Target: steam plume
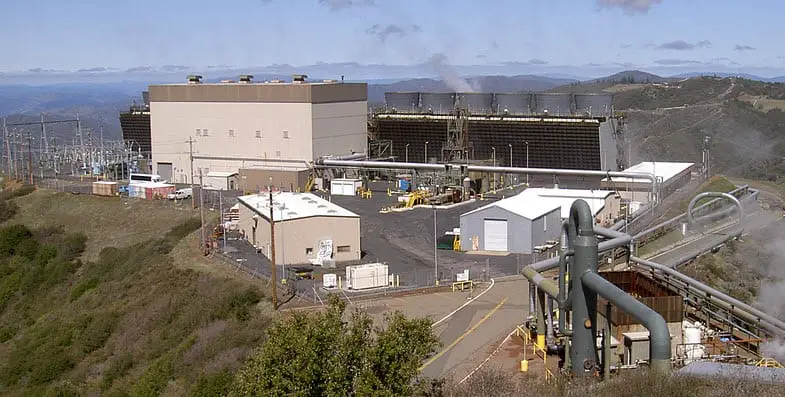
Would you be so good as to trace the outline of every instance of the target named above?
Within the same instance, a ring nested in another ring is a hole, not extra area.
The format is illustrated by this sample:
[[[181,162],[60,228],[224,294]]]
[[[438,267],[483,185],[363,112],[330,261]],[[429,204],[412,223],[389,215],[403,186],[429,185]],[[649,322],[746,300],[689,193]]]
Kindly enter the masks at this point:
[[[447,63],[447,57],[442,53],[436,53],[429,58],[428,62],[438,73],[448,87],[457,92],[475,92],[479,90],[471,86],[467,81],[460,77],[456,71]]]

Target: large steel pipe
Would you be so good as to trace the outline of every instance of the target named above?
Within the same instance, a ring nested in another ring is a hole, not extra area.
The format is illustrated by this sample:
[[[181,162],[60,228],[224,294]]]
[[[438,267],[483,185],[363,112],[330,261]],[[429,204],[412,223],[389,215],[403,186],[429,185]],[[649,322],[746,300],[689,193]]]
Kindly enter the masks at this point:
[[[782,321],[728,295],[664,265],[637,257],[631,256],[630,261],[638,264],[663,273],[684,283],[692,292],[697,294],[726,310],[743,319],[752,323],[759,324],[774,335],[781,337],[785,337],[785,322]]]
[[[586,272],[582,278],[583,284],[641,323],[650,333],[649,341],[650,347],[650,365],[652,369],[662,372],[670,371],[671,347],[670,333],[665,320],[661,315],[608,281],[598,274],[593,272]]]

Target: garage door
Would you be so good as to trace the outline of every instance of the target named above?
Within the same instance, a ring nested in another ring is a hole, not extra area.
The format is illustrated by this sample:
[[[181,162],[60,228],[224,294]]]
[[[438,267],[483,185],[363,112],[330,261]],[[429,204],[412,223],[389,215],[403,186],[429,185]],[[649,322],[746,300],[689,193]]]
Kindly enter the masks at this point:
[[[168,163],[158,162],[157,165],[157,173],[161,178],[162,180],[170,182],[174,180],[172,178],[173,176],[173,167],[172,163]]]
[[[507,242],[508,241],[507,234],[507,220],[498,220],[484,219],[484,250],[489,251],[508,251]]]

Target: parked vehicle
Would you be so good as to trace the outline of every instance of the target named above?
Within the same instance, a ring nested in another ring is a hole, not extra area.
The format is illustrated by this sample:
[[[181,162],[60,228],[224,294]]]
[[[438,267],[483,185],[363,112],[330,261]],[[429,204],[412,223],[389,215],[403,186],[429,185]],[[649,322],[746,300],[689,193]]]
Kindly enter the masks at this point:
[[[192,196],[192,189],[190,188],[186,188],[182,189],[179,189],[174,192],[166,196],[170,200],[179,200],[190,199]]]
[[[161,176],[154,174],[131,173],[129,179],[129,184],[144,184],[153,182],[154,183],[164,183],[167,181],[162,180]]]
[[[313,269],[308,268],[304,267],[293,267],[289,268],[290,274],[297,280],[309,279],[313,279]]]

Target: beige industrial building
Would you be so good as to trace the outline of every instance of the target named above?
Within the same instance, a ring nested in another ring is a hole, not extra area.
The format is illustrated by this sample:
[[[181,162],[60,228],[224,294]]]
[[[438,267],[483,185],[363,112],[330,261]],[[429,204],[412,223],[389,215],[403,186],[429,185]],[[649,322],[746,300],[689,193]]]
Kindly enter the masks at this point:
[[[150,85],[149,90],[153,171],[164,179],[177,183],[191,183],[191,153],[193,157],[194,182],[198,183],[199,174],[205,175],[211,172],[238,172],[238,189],[250,191],[267,186],[272,178],[273,185],[287,190],[296,183],[300,187],[302,176],[314,159],[324,156],[338,156],[365,152],[367,144],[367,83],[346,83],[333,81],[309,82],[302,76],[295,76],[291,82],[276,81],[255,83],[250,76],[241,76],[240,82],[202,83],[200,76],[189,76],[189,82],[180,84]]]
[[[359,261],[361,256],[360,239],[360,216],[312,193],[282,192],[273,192],[273,216],[275,235],[276,262],[280,264],[324,264],[328,261],[335,263],[349,263]],[[269,258],[271,253],[270,202],[269,193],[265,192],[260,194],[248,195],[239,197],[238,228],[249,242]]]

